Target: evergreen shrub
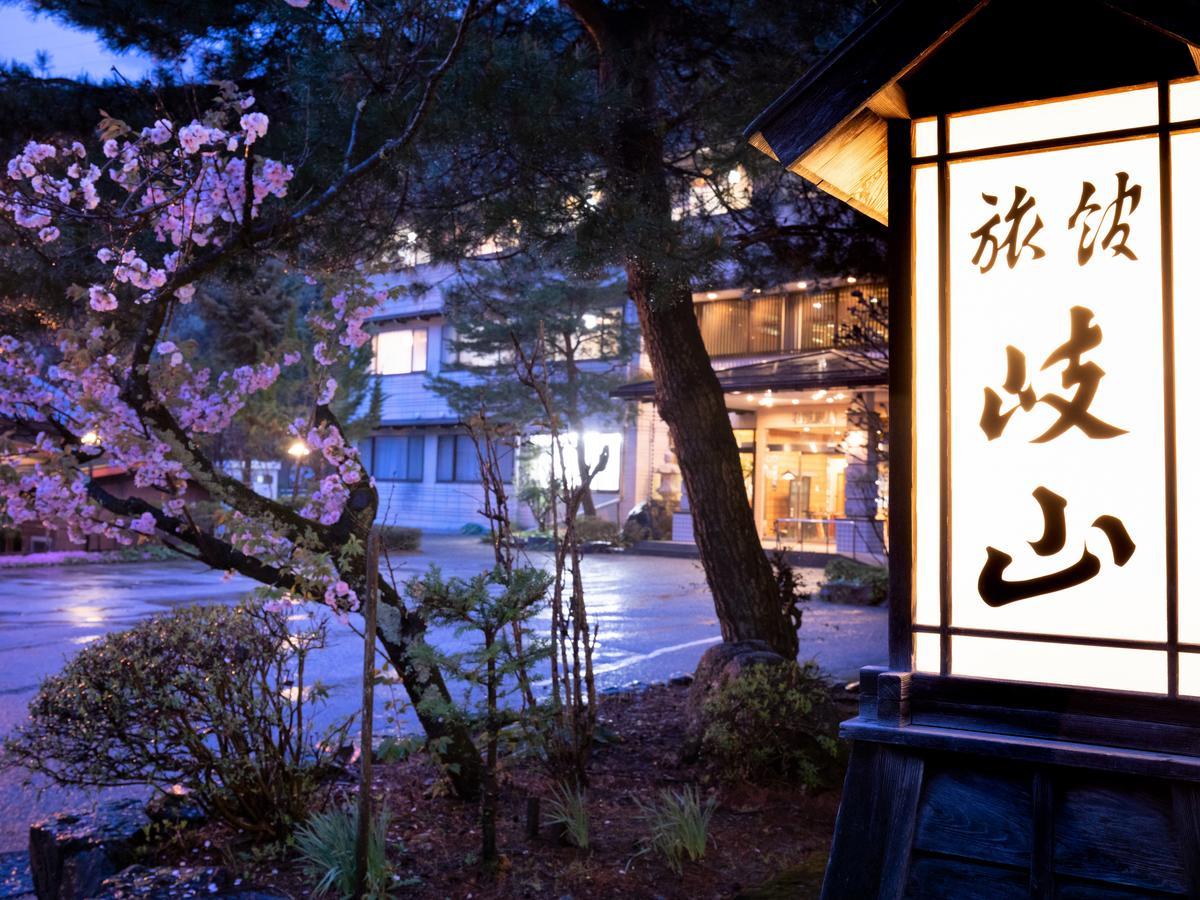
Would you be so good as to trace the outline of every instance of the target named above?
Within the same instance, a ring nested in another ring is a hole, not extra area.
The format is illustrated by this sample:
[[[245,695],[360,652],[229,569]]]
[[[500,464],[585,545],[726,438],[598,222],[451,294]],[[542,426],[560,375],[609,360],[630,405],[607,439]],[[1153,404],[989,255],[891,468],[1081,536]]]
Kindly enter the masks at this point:
[[[795,782],[811,788],[821,784],[839,749],[834,736],[838,718],[827,687],[815,663],[791,662],[750,666],[726,682],[704,703],[701,752],[723,780],[758,783]]]
[[[281,838],[307,817],[316,794],[333,770],[333,756],[342,744],[349,721],[317,736],[312,724],[312,709],[326,697],[322,687],[304,683],[306,656],[326,644],[325,620],[314,619],[310,630],[290,630],[287,615],[247,603],[185,608],[145,621],[126,631],[112,633],[83,648],[59,673],[45,678],[29,707],[29,720],[5,741],[5,760],[67,786],[151,786],[162,790],[181,784],[210,816],[262,838]]]

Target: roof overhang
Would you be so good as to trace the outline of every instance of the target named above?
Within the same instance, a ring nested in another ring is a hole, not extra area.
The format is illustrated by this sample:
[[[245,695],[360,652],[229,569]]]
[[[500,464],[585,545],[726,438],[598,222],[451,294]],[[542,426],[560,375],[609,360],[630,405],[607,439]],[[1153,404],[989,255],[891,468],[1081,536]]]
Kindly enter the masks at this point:
[[[886,362],[869,360],[839,351],[809,351],[765,362],[756,362],[726,367],[715,371],[723,392],[797,391],[840,388],[886,387],[888,380]],[[623,385],[610,392],[611,397],[635,401],[652,401],[655,397],[655,383],[651,379]]]
[[[914,117],[904,79],[927,61],[981,11],[990,6],[1003,7],[1015,0],[892,0],[863,23],[755,119],[744,132],[748,142],[795,173],[863,213],[886,224],[888,219],[887,180],[887,122],[891,119],[908,119]],[[1200,70],[1200,0],[1078,0],[1080,7],[1116,13],[1135,25],[1182,45],[1190,53],[1194,70]],[[1013,65],[1025,65],[1030,61],[1019,58],[1019,48],[1008,48]],[[1068,0],[1053,0],[1043,10],[1066,8]],[[1065,47],[1072,39],[1069,34],[1058,35]]]

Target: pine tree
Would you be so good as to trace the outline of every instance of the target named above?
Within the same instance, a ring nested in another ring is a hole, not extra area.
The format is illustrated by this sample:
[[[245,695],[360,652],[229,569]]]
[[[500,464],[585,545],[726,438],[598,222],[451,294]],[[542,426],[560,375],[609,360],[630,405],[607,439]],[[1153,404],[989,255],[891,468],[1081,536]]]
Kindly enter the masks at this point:
[[[581,502],[584,515],[595,516],[597,507],[586,483],[588,468],[584,441],[587,419],[597,415],[612,419],[613,403],[608,393],[623,382],[634,345],[632,328],[624,320],[625,293],[623,281],[571,277],[544,260],[521,255],[494,261],[480,261],[465,267],[463,281],[447,294],[446,317],[454,331],[453,348],[460,365],[431,381],[433,386],[464,419],[486,409],[492,418],[513,424],[526,433],[574,433],[578,481],[583,487]],[[540,421],[546,415],[531,390],[514,377],[516,354],[529,358],[541,352],[542,383],[553,392],[553,408],[563,421],[552,423]]]

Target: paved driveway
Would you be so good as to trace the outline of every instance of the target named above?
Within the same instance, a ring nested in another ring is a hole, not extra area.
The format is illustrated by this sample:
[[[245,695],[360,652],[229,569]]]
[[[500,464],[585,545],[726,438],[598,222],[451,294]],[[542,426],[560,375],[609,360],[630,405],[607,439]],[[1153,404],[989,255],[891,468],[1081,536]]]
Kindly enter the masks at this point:
[[[127,628],[143,618],[179,605],[207,602],[233,602],[254,586],[242,577],[229,579],[191,562],[0,569],[0,736],[7,733],[24,719],[28,703],[42,677],[59,669],[67,656],[109,631]],[[595,662],[600,687],[636,680],[648,682],[693,669],[703,650],[719,639],[719,628],[699,563],[693,560],[612,554],[585,559],[585,589],[589,608],[600,629]],[[813,657],[835,677],[850,680],[860,666],[886,660],[886,611],[836,606],[813,602],[807,610],[801,636],[803,657]],[[331,645],[314,660],[313,673],[332,689],[326,720],[350,713],[358,702],[362,651],[358,636],[335,622],[331,626]],[[87,798],[51,791],[39,800],[22,782],[21,772],[0,772],[0,852],[25,847],[28,823],[42,814]],[[472,575],[490,566],[491,552],[475,538],[426,536],[423,551],[396,559],[398,581],[438,564],[446,575]],[[439,646],[452,647],[456,639],[447,632],[434,632],[431,637]],[[809,585],[815,588],[821,572],[803,570]],[[533,563],[548,564],[548,556],[533,554]]]

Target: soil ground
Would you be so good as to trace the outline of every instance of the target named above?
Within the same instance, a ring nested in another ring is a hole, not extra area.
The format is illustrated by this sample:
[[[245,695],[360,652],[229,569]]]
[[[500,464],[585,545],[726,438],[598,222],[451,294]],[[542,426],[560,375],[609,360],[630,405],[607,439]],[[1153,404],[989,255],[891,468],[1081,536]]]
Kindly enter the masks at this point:
[[[839,801],[838,787],[810,793],[794,787],[715,786],[699,766],[679,763],[678,750],[684,725],[685,687],[652,687],[637,696],[603,698],[598,711],[603,722],[620,740],[599,747],[594,756],[589,794],[591,847],[585,852],[558,842],[544,823],[537,839],[525,836],[526,798],[548,796],[548,783],[541,769],[531,764],[509,765],[502,777],[498,840],[503,859],[496,875],[488,875],[478,864],[479,839],[478,806],[456,802],[443,794],[434,769],[424,757],[376,767],[376,795],[392,812],[393,859],[398,877],[396,897],[485,899],[566,898],[585,900],[604,898],[740,898],[751,900],[817,897]],[[663,788],[678,789],[693,783],[720,802],[711,823],[708,850],[703,860],[685,863],[682,875],[675,874],[659,856],[637,853],[646,832],[637,803],[654,801]],[[159,864],[220,865],[242,880],[240,886],[289,897],[308,897],[310,883],[297,860],[238,851],[218,828],[209,828],[182,836],[180,842],[161,850]],[[349,789],[336,801],[353,802]],[[830,783],[841,787],[836,773]]]

